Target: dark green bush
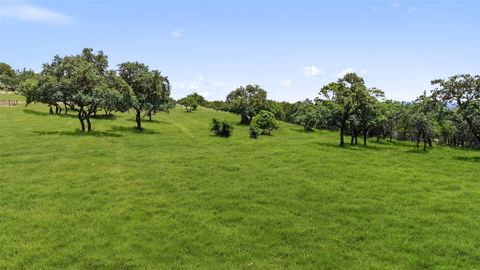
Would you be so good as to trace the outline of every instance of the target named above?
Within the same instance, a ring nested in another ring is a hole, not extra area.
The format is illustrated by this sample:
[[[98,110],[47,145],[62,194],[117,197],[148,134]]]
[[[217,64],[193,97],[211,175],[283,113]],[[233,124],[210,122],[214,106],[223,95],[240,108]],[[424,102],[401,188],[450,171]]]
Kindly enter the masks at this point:
[[[250,138],[257,139],[260,134],[260,129],[257,127],[253,125],[250,125],[249,130],[249,134]]]
[[[234,128],[232,125],[225,121],[220,121],[214,118],[213,117],[212,122],[213,124],[210,130],[215,133],[216,136],[224,137],[228,137],[231,136],[232,133]]]
[[[263,110],[252,119],[250,126],[251,127],[259,129],[262,135],[270,135],[273,130],[278,128],[277,123],[277,122],[273,113]]]

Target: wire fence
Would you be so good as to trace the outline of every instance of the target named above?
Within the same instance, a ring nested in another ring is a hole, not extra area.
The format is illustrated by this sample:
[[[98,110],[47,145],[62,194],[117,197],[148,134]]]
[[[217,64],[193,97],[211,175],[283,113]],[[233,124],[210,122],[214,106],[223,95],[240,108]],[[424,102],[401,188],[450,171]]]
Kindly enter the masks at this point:
[[[13,107],[18,106],[19,103],[18,100],[0,100],[0,107]]]

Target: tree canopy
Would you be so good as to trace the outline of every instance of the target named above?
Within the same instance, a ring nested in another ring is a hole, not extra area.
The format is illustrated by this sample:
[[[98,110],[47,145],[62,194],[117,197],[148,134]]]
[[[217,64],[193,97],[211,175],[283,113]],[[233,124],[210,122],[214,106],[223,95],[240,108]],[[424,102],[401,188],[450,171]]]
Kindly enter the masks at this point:
[[[241,118],[240,124],[249,124],[254,116],[262,110],[267,109],[267,92],[258,85],[248,85],[244,87],[242,86],[233,91],[229,93],[226,99],[230,111],[235,113],[240,114]]]
[[[16,78],[16,74],[15,72],[10,65],[6,64],[7,63],[0,62],[0,90],[9,91],[13,91],[15,83]]]
[[[61,111],[60,103],[65,104],[65,111],[67,111],[67,107],[77,112],[82,131],[91,131],[91,116],[98,111],[103,109],[108,112],[114,111],[126,111],[130,106],[132,98],[132,92],[129,86],[117,75],[115,71],[107,71],[108,65],[107,56],[101,51],[94,53],[92,49],[84,49],[81,54],[62,57],[57,55],[53,59],[51,63],[44,64],[41,72],[36,79],[30,79],[25,81],[23,88],[27,103],[38,102],[49,104],[51,114],[52,112],[52,107],[56,107],[56,114]]]
[[[131,106],[135,111],[135,118],[137,125],[137,129],[142,129],[141,122],[143,118],[141,114],[143,112],[150,117],[155,113],[159,111],[167,111],[173,107],[174,103],[170,96],[170,84],[167,77],[163,77],[158,70],[150,70],[145,64],[137,62],[127,62],[119,65],[119,75],[131,88],[133,92],[133,97]]]
[[[350,121],[362,121],[370,121],[367,118],[367,114],[372,112],[370,103],[373,102],[372,96],[376,94],[375,91],[369,91],[366,87],[363,79],[354,73],[348,73],[337,81],[328,84],[322,87],[319,94],[325,99],[320,102],[330,110],[330,115],[329,119],[331,124],[339,128],[340,132],[340,146],[344,147],[344,135],[347,128],[347,122]]]

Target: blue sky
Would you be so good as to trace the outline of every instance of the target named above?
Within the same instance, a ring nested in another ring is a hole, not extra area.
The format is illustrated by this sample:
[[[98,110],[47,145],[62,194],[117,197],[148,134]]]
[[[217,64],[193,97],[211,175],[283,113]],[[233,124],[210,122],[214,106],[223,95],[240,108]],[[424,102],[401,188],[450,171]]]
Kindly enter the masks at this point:
[[[0,61],[6,62],[16,69],[27,67],[37,71],[56,54],[62,55],[79,53],[82,48],[89,47],[102,50],[108,55],[111,69],[123,61],[141,61],[168,76],[173,84],[172,96],[176,99],[196,90],[211,100],[222,99],[239,85],[258,84],[268,91],[269,99],[295,101],[316,97],[321,87],[346,72],[354,71],[363,76],[368,86],[383,89],[389,98],[400,100],[411,100],[430,88],[430,80],[460,73],[480,74],[480,1],[234,1],[80,1],[0,1]]]

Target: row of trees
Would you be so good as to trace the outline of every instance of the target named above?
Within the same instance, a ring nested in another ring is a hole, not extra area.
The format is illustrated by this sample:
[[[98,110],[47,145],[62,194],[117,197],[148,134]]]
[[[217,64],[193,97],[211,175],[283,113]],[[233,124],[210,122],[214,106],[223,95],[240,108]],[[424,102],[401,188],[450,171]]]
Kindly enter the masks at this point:
[[[340,146],[345,146],[345,136],[351,136],[350,144],[358,144],[358,137],[363,137],[363,144],[366,145],[368,136],[375,136],[378,141],[385,138],[416,141],[418,147],[421,141],[425,150],[435,142],[447,145],[467,147],[480,147],[480,75],[456,75],[444,80],[431,81],[434,88],[429,94],[425,92],[413,102],[399,102],[385,99],[384,92],[376,88],[368,88],[363,79],[353,72],[322,87],[317,98],[294,103],[280,102],[267,99],[267,92],[258,85],[241,86],[228,94],[225,101],[208,101],[196,92],[177,101],[189,112],[196,110],[197,105],[232,112],[240,115],[240,124],[250,125],[251,134],[269,134],[271,130],[262,129],[254,118],[259,115],[265,119],[273,117],[280,120],[302,125],[307,132],[317,128],[338,129],[340,136]],[[51,114],[71,110],[77,111],[82,131],[91,130],[91,116],[102,110],[108,115],[116,111],[123,112],[129,110],[134,110],[137,128],[141,129],[142,119],[146,117],[150,119],[156,112],[169,110],[175,106],[175,101],[170,98],[170,84],[167,77],[143,64],[136,62],[121,63],[116,70],[108,70],[108,57],[101,51],[95,52],[91,49],[84,49],[80,54],[61,57],[56,55],[51,62],[44,65],[39,75],[29,70],[15,71],[5,64],[0,62],[0,87],[4,90],[18,91],[26,96],[27,104],[34,102],[49,104]]]
[[[141,123],[143,118],[148,116],[151,120],[152,115],[160,111],[167,111],[175,106],[175,102],[170,97],[170,84],[167,77],[162,76],[158,70],[150,70],[148,66],[137,62],[128,62],[118,65],[118,70],[108,70],[108,57],[101,51],[95,52],[91,49],[86,48],[80,54],[61,57],[57,55],[53,59],[51,63],[44,64],[42,70],[39,74],[35,74],[19,83],[18,89],[26,98],[27,105],[33,102],[49,104],[51,114],[55,107],[55,113],[61,113],[63,107],[66,114],[68,110],[76,111],[82,131],[91,131],[91,117],[102,110],[108,115],[115,111],[124,112],[131,109],[135,111],[135,118],[138,130],[142,128]]]
[[[480,76],[462,75],[453,76],[446,80],[435,80],[431,82],[434,88],[429,95],[425,92],[413,102],[407,103],[402,103],[384,99],[384,93],[379,89],[365,87],[363,79],[351,72],[342,78],[323,87],[320,92],[321,96],[316,101],[319,124],[336,126],[340,131],[340,146],[344,145],[343,135],[347,131],[352,137],[351,143],[357,143],[357,135],[363,133],[364,145],[367,141],[367,136],[372,135],[377,136],[377,141],[384,137],[415,140],[418,146],[422,140],[424,150],[435,142],[455,146],[480,147]]]
[[[377,142],[385,138],[416,141],[418,148],[421,141],[425,150],[432,146],[434,142],[451,146],[474,147],[480,147],[480,75],[473,76],[468,74],[452,76],[446,80],[435,80],[431,82],[434,87],[430,94],[425,93],[412,102],[400,102],[386,99],[383,91],[376,88],[368,88],[363,79],[354,73],[349,73],[343,77],[322,87],[316,99],[293,103],[272,101],[267,99],[267,92],[257,85],[249,85],[237,88],[228,95],[225,101],[204,101],[204,106],[219,110],[228,111],[239,114],[241,124],[250,124],[254,116],[265,110],[271,112],[277,119],[302,125],[307,132],[317,128],[338,129],[340,137],[340,146],[345,146],[345,136],[350,135],[350,144],[358,144],[358,137],[363,137],[363,144],[367,145],[367,138],[371,136],[376,137]]]

